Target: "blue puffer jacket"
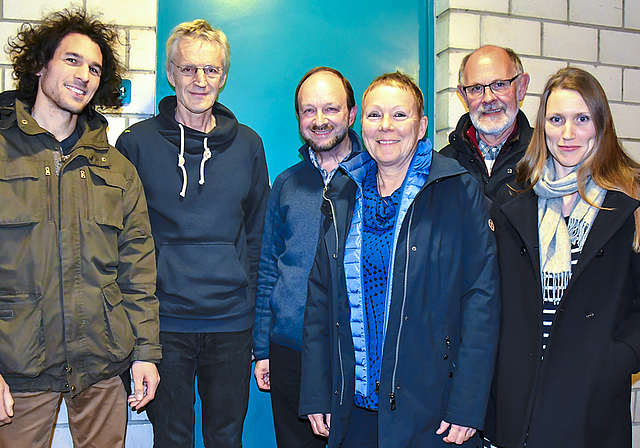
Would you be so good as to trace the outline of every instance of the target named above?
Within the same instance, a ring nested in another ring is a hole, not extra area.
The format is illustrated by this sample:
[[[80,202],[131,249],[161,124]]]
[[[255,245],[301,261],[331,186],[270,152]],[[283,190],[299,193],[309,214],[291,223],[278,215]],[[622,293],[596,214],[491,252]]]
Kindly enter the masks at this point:
[[[448,446],[436,432],[441,420],[482,430],[494,363],[499,321],[498,273],[495,244],[480,186],[457,162],[433,152],[428,141],[420,144],[408,173],[401,208],[406,210],[397,230],[387,316],[386,340],[383,348],[378,421],[378,444],[386,448]],[[345,252],[346,239],[358,235],[350,227],[361,206],[356,179],[361,179],[357,171],[374,162],[364,153],[341,166],[349,175],[336,178],[325,194],[323,234],[309,278],[309,288],[303,333],[300,414],[332,413],[329,447],[340,447],[348,425],[356,386],[356,359],[349,300],[358,284],[347,278],[355,272],[347,263]],[[428,177],[421,177],[421,168],[430,154],[433,159]],[[476,436],[463,446],[476,446],[480,442]]]
[[[259,268],[254,331],[254,354],[257,360],[269,358],[269,341],[300,351],[301,347],[302,329],[307,292],[307,280],[317,246],[322,218],[320,211],[324,186],[322,175],[310,160],[309,146],[304,144],[299,151],[304,160],[280,173],[273,184],[266,213]],[[352,143],[351,157],[361,152],[360,139],[353,130],[349,130],[349,138]]]

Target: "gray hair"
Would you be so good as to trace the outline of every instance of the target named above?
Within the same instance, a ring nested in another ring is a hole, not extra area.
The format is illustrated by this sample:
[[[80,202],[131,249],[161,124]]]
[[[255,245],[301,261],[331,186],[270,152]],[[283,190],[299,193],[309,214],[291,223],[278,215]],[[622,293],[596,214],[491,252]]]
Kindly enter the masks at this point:
[[[221,30],[213,28],[208,21],[201,19],[197,19],[190,22],[184,22],[176,26],[173,30],[166,44],[166,49],[167,59],[166,63],[168,71],[170,68],[170,62],[173,57],[179,42],[185,39],[201,39],[218,45],[222,51],[223,55],[223,70],[226,75],[230,64],[230,47],[226,35]]]

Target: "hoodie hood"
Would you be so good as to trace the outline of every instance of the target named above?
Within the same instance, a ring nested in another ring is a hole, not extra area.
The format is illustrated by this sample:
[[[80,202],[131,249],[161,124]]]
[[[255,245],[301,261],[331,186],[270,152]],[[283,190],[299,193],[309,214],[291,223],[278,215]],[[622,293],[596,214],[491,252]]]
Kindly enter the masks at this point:
[[[224,151],[233,143],[238,131],[238,122],[234,114],[227,108],[218,102],[215,101],[212,112],[216,120],[216,125],[209,133],[205,133],[183,126],[184,132],[184,145],[186,154],[203,154],[203,141],[206,136],[211,147],[215,147],[217,152]],[[177,101],[176,96],[169,96],[162,99],[159,105],[159,117],[162,122],[162,129],[159,130],[160,134],[174,146],[180,147],[181,139],[181,132],[179,124],[175,118],[175,112],[177,105]]]
[[[198,131],[178,123],[175,118],[175,112],[177,105],[177,96],[169,96],[162,99],[159,105],[159,117],[165,129],[159,129],[160,135],[173,145],[179,148],[177,164],[181,171],[183,182],[180,196],[185,197],[187,189],[186,157],[193,155],[201,157],[199,173],[199,185],[205,185],[205,164],[215,156],[209,147],[214,147],[216,154],[224,151],[230,147],[238,133],[238,123],[236,118],[230,110],[218,102],[214,103],[212,111],[216,121],[215,127],[208,133]]]

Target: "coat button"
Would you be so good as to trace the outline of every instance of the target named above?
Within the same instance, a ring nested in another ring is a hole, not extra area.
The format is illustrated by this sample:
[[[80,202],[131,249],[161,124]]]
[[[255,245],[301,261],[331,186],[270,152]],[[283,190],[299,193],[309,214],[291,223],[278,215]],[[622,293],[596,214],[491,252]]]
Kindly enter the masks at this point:
[[[415,252],[416,250],[417,252],[417,247],[415,246],[413,246],[412,245],[411,250]]]
[[[527,251],[526,247],[523,246],[520,251],[521,255],[525,255],[527,252]]]
[[[448,360],[449,356],[448,354],[444,354],[443,359],[444,360]]]
[[[73,372],[72,371],[72,367],[68,365],[66,367],[65,365],[65,370],[69,373]]]
[[[589,313],[585,316],[586,318],[586,319],[590,320],[594,318],[595,316],[595,314],[593,313]]]
[[[474,159],[470,159],[470,163],[474,163]]]
[[[604,256],[604,250],[602,249],[597,252],[596,257],[599,257],[600,258]]]
[[[65,383],[64,387],[67,388],[69,388],[69,384],[67,383]]]
[[[339,327],[340,326],[339,322],[336,322],[336,327]]]
[[[448,375],[449,378],[453,378],[453,372],[449,372]]]
[[[333,253],[335,254],[332,255],[334,259],[337,259],[337,254]]]
[[[73,393],[76,389],[76,387],[75,386],[71,386],[71,390]]]
[[[513,169],[511,168],[507,168],[506,170],[507,174],[513,174]]]
[[[334,392],[334,395],[338,396],[336,395],[338,395],[338,391],[336,389]]]

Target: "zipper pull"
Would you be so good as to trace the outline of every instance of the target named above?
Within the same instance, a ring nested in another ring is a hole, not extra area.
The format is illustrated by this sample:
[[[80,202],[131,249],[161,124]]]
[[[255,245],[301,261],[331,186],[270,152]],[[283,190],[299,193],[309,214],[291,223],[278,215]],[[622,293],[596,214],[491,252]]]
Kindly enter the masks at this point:
[[[388,395],[390,396],[390,400],[391,410],[396,410],[396,405],[395,394],[396,393],[392,392]]]

